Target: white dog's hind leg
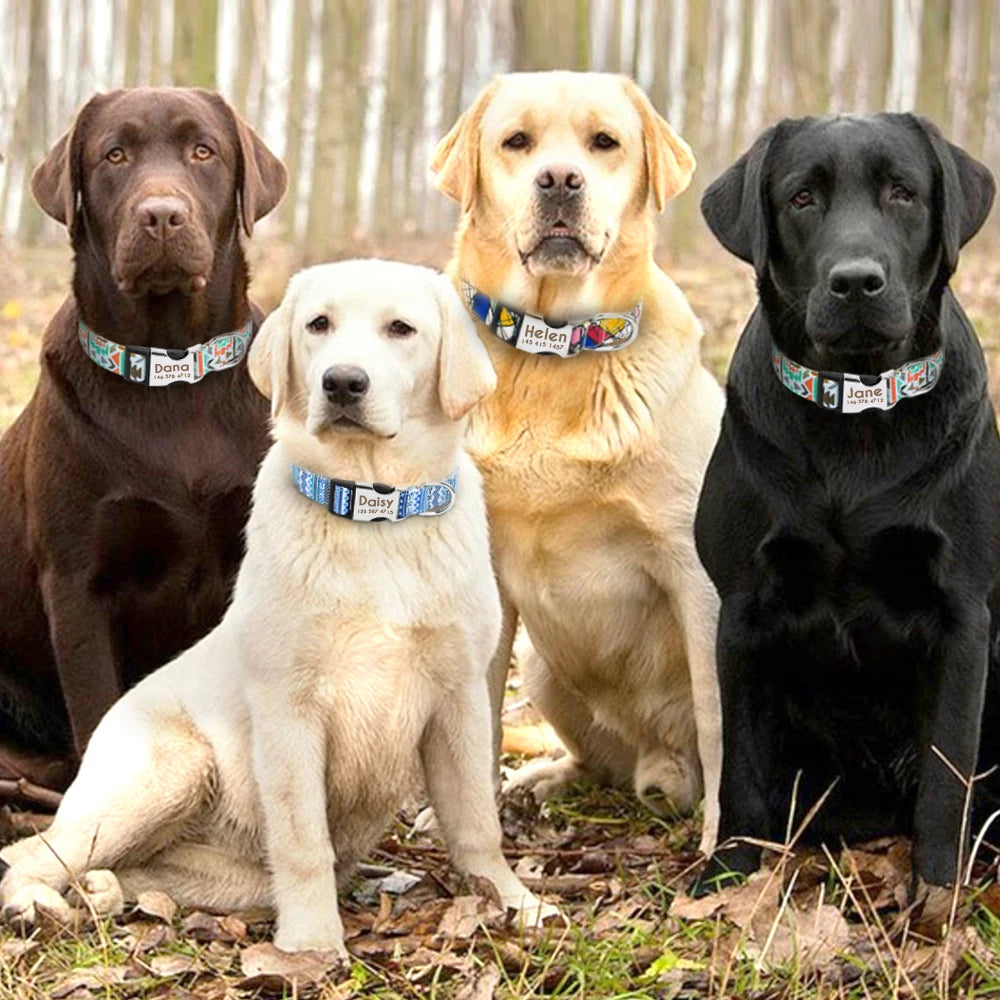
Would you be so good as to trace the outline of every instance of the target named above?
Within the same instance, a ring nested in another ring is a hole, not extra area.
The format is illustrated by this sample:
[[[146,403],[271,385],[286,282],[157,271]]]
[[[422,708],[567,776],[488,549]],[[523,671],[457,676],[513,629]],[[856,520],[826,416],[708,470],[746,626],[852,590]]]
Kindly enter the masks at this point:
[[[12,866],[0,883],[0,907],[8,919],[28,926],[35,921],[35,901],[64,913],[68,909],[60,894],[92,869],[112,869],[126,855],[135,859],[166,845],[179,824],[199,803],[207,786],[212,763],[211,748],[195,733],[182,715],[172,719],[145,709],[140,699],[128,695],[109,712],[92,737],[78,775],[63,799],[50,829],[0,855]]]
[[[484,684],[476,680],[471,687],[447,700],[429,722],[423,737],[421,752],[427,789],[450,854],[457,868],[467,874],[484,878],[494,885],[505,907],[517,910],[526,925],[533,926],[559,913],[558,909],[537,898],[512,871],[501,851],[501,832],[493,789],[489,698]]]

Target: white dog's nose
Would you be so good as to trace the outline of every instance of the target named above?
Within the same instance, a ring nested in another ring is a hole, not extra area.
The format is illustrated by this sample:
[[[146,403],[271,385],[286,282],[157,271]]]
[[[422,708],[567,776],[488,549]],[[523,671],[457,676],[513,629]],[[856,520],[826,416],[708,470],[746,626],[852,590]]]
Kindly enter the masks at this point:
[[[335,365],[325,371],[322,378],[322,389],[330,401],[342,405],[347,405],[358,402],[367,392],[370,384],[369,376],[362,368],[352,365]]]

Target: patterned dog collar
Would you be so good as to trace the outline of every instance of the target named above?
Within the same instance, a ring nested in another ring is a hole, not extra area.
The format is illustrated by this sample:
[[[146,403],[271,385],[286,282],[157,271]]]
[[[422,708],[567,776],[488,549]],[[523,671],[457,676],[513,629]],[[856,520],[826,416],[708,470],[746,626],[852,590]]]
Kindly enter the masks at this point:
[[[535,354],[548,354],[568,357],[583,351],[616,351],[626,346],[636,339],[642,307],[641,302],[627,312],[601,313],[590,319],[574,321],[561,326],[553,326],[543,318],[502,305],[498,300],[491,299],[463,280],[462,290],[468,308],[498,338],[525,352]]]
[[[444,513],[452,507],[455,501],[458,475],[457,471],[446,480],[405,488],[397,488],[383,484],[332,479],[312,473],[294,464],[291,468],[295,485],[300,494],[325,506],[332,514],[355,521],[399,521],[413,515],[436,516]]]
[[[943,367],[943,348],[932,355],[873,376],[813,370],[795,363],[781,353],[776,347],[772,347],[772,364],[779,381],[794,394],[812,402],[824,410],[845,413],[855,413],[870,409],[890,410],[900,399],[919,396],[930,391],[938,381]]]
[[[196,383],[209,372],[224,370],[238,364],[247,353],[253,330],[252,318],[241,330],[219,336],[205,343],[179,349],[164,349],[152,347],[122,345],[102,337],[87,327],[82,321],[78,324],[80,342],[87,356],[101,368],[119,375],[129,382],[151,386],[161,386],[179,382]]]

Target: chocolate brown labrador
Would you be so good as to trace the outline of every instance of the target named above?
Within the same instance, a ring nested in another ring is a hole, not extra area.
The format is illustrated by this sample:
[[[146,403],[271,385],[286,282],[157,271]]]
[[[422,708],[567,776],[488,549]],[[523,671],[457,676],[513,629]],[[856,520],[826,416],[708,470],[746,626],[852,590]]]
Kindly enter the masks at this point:
[[[195,384],[153,377],[157,364],[213,368],[205,353],[186,349],[238,332],[229,360],[242,354],[261,317],[247,298],[248,273],[240,238],[278,203],[286,184],[286,170],[248,125],[215,93],[195,89],[145,88],[101,94],[90,100],[32,177],[33,194],[44,211],[68,227],[75,256],[72,292],[43,333],[40,380],[29,404],[0,441],[0,773],[59,788],[68,781],[97,721],[125,689],[209,631],[222,616],[243,551],[242,532],[258,463],[267,445],[267,404],[250,383],[244,363],[209,371]],[[171,351],[171,356],[147,354],[148,346]],[[117,344],[131,347],[122,360]]]

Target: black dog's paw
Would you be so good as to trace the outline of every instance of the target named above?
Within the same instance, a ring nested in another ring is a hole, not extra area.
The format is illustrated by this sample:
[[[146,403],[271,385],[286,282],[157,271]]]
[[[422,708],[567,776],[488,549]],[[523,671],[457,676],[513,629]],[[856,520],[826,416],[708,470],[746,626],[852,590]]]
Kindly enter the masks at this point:
[[[690,887],[689,894],[692,898],[700,898],[728,887],[742,884],[748,876],[758,869],[760,861],[760,849],[749,845],[740,844],[732,847],[721,848],[714,853]]]

